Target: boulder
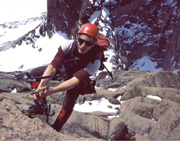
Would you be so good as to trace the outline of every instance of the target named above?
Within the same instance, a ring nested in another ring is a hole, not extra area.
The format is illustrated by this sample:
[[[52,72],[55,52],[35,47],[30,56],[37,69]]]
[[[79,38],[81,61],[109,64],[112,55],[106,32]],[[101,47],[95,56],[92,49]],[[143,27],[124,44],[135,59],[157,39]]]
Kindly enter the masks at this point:
[[[1,134],[0,136],[0,140],[53,140],[86,140],[85,138],[77,137],[79,138],[76,137],[65,135],[57,132],[46,123],[45,123],[41,120],[39,118],[35,118],[33,119],[29,118],[21,112],[19,108],[17,107],[15,103],[10,100],[9,100],[1,95],[0,96],[0,130]],[[93,137],[92,140],[94,140]]]
[[[105,119],[99,117],[99,116],[88,114],[86,114],[74,111],[71,116],[68,120],[66,124],[63,127],[61,131],[61,133],[67,134],[70,135],[74,135],[78,137],[88,137],[86,138],[95,137],[105,139],[107,139],[107,135],[109,127],[109,121]]]
[[[164,110],[161,111],[161,115],[158,120],[156,124],[152,130],[149,135],[151,140],[179,140],[180,138],[180,105],[179,103],[176,103],[168,100],[164,102],[164,105],[168,104],[167,105],[169,106],[165,106]],[[163,109],[163,105],[161,105],[161,109]],[[158,110],[159,111],[158,109],[156,112],[156,114]]]

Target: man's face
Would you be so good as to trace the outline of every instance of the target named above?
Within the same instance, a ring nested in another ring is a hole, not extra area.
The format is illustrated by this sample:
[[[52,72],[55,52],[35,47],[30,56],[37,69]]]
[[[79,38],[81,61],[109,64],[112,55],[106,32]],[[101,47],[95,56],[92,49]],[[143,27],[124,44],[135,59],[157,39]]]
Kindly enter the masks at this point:
[[[94,41],[93,37],[83,34],[79,34],[81,35],[78,35],[77,41],[78,45],[78,52],[83,55],[87,53],[89,51],[90,51],[91,48],[95,46],[94,45],[95,41]]]

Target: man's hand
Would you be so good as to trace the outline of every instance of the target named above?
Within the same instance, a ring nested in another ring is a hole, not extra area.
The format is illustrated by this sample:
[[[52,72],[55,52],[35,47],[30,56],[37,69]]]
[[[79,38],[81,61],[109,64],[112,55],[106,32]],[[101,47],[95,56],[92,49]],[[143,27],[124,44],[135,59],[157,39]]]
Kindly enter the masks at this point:
[[[42,87],[34,91],[33,90],[33,94],[35,98],[35,99],[40,100],[43,98],[44,98],[52,94],[52,87],[51,87],[46,86]]]

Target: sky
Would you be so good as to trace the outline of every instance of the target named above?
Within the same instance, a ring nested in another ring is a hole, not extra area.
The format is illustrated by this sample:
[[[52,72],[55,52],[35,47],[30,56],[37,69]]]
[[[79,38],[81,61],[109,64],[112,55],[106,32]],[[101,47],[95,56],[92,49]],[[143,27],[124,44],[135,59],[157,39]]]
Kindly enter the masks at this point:
[[[68,40],[67,35],[61,32],[57,32],[50,40],[48,37],[41,37],[36,40],[36,48],[32,48],[32,44],[28,45],[23,42],[22,44],[4,51],[0,51],[0,71],[10,72],[11,71],[23,71],[47,64],[52,60],[58,49],[60,45],[65,44]],[[39,20],[26,22],[23,22],[30,18],[40,17],[43,12],[47,12],[47,0],[0,0],[0,48],[5,42],[17,40],[17,38],[22,36],[39,25],[43,21]],[[103,98],[99,100],[95,100],[90,102],[86,101],[82,104],[75,104],[74,110],[81,112],[92,112],[97,111],[114,113],[114,116],[108,117],[111,118],[116,117],[117,108],[120,108],[120,104],[116,105],[111,104],[107,99]],[[105,64],[107,68],[111,71],[113,66],[110,62],[110,58],[114,55],[113,51],[109,50],[105,53],[108,57],[108,61]],[[3,28],[2,24],[3,24],[9,27],[10,26],[9,22],[14,22],[18,20],[18,26],[14,26],[14,28]],[[93,23],[94,20],[100,12],[96,12],[90,17],[89,21]],[[152,99],[162,100],[158,97],[148,96],[148,98],[154,98]],[[107,9],[103,9],[104,18],[106,14],[108,15]],[[145,58],[140,62],[147,61],[148,58]],[[117,99],[122,103],[120,95]],[[108,89],[111,91],[114,91],[118,89]],[[40,47],[43,50],[39,51]],[[146,66],[143,66],[145,70]],[[113,108],[107,108],[111,106]]]
[[[0,23],[10,22],[26,20],[28,18],[29,18],[33,17],[38,16],[43,12],[47,11],[47,0],[0,0],[0,19]]]

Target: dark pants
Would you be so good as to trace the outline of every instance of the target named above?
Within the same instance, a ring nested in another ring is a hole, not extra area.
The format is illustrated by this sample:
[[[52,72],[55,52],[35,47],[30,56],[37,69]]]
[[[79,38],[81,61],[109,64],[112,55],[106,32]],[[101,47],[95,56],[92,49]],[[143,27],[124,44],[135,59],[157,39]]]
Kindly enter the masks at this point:
[[[59,114],[56,120],[52,126],[56,131],[60,131],[62,127],[66,122],[70,116],[72,112],[77,99],[79,95],[79,91],[78,87],[76,87],[68,91],[67,92],[65,98],[63,102],[63,106],[60,113]]]
[[[79,88],[78,86],[66,92],[66,94],[65,98],[63,102],[63,107],[62,107],[60,112],[56,120],[52,126],[55,130],[59,132],[70,116],[72,112],[77,99],[79,95]],[[43,73],[47,67],[48,66],[44,66],[40,67],[34,69],[29,73],[34,77],[43,75]]]

